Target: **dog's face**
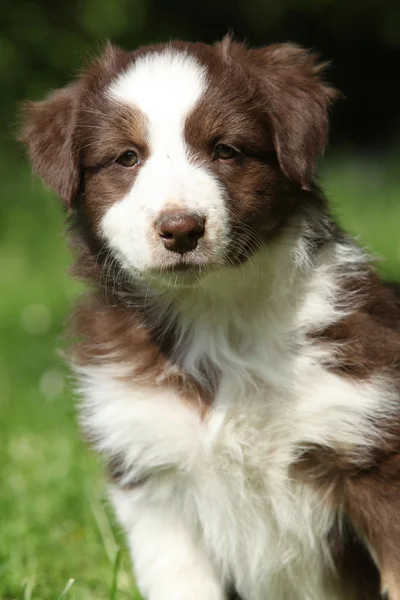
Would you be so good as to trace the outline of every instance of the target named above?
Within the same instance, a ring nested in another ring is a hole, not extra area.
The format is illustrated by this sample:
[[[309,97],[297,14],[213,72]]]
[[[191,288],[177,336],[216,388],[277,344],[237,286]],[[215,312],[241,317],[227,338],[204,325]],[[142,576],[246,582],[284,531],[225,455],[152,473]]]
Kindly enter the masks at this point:
[[[175,272],[186,278],[189,273],[243,263],[259,247],[280,231],[311,188],[315,159],[325,146],[328,126],[327,111],[336,93],[320,80],[321,69],[313,56],[295,46],[280,45],[252,51],[227,39],[214,46],[181,43],[144,48],[130,54],[109,46],[101,58],[74,84],[55,93],[46,100],[29,106],[22,138],[27,145],[35,169],[65,200],[71,210],[83,215],[86,231],[94,253],[105,248],[121,266],[134,276]]]

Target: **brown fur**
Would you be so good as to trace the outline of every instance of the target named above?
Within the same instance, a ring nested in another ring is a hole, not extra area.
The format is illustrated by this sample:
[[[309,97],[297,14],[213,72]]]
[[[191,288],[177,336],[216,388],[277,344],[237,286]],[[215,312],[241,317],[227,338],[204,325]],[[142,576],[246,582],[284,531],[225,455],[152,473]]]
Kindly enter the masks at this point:
[[[105,359],[120,364],[132,365],[132,369],[122,376],[151,387],[169,386],[176,390],[183,397],[201,406],[210,402],[210,390],[205,390],[194,380],[183,373],[176,361],[171,358],[173,343],[174,331],[172,326],[169,333],[160,339],[154,329],[147,323],[146,314],[115,306],[106,305],[102,296],[94,296],[74,311],[70,329],[71,334],[79,340],[75,344],[71,359],[78,364],[103,364]]]
[[[393,284],[383,284],[372,271],[368,271],[362,276],[346,280],[343,291],[345,295],[352,295],[357,303],[357,308],[344,318],[323,330],[315,333],[313,337],[324,343],[333,344],[336,349],[337,360],[331,367],[333,371],[341,375],[357,379],[366,379],[379,372],[389,374],[394,383],[397,379],[400,390],[400,294]]]
[[[400,588],[400,555],[398,551],[400,544],[400,449],[399,435],[393,440],[390,448],[383,429],[382,434],[383,443],[382,447],[366,449],[362,448],[340,449],[334,450],[317,446],[304,449],[294,468],[294,476],[302,478],[316,487],[328,503],[336,508],[342,525],[332,532],[332,553],[341,581],[358,582],[355,588],[364,590],[362,598],[379,599],[378,589],[389,592],[390,599],[396,598]],[[364,545],[364,541],[377,557],[380,574],[372,575],[376,570]],[[369,597],[365,588],[358,585],[363,582],[369,588],[378,590]],[[345,516],[344,525],[341,515]]]
[[[327,586],[340,592],[345,600],[377,600],[381,599],[380,588],[380,577],[379,572],[365,546],[356,533],[353,527],[347,518],[340,518],[331,531],[329,542],[334,568],[332,572],[327,575]]]
[[[400,433],[399,408],[393,408],[393,416],[387,418],[377,417],[371,426],[378,427],[381,433],[379,443],[361,448],[338,448],[334,451],[326,448],[315,447],[304,452],[299,464],[309,479],[319,488],[324,489],[333,504],[347,516],[376,554],[381,574],[381,591],[388,592],[391,599],[398,597],[400,588]],[[317,338],[336,347],[337,361],[332,363],[329,368],[341,375],[357,380],[368,380],[371,376],[380,374],[389,377],[394,389],[400,390],[400,298],[397,287],[391,284],[382,284],[374,274],[370,273],[359,280],[353,280],[349,291],[357,294],[358,309],[343,319],[317,334]],[[360,570],[370,574],[371,568],[365,563]]]
[[[323,82],[322,76],[327,64],[318,62],[318,57],[292,44],[277,44],[249,51],[249,59],[254,70],[262,80],[267,98],[267,108],[271,121],[274,143],[282,169],[289,179],[301,185],[303,189],[310,189],[315,169],[316,158],[324,151],[327,142],[328,130],[328,109],[339,96],[338,92]]]
[[[82,82],[78,82],[61,90],[54,92],[45,101],[27,104],[24,111],[24,126],[20,134],[20,140],[27,145],[32,163],[34,169],[55,192],[69,204],[76,195],[80,184],[80,172],[79,157],[75,152],[73,144],[73,136],[76,125],[77,111],[83,87]]]
[[[107,472],[109,480],[114,484],[125,490],[131,490],[144,484],[148,480],[148,476],[132,477],[132,468],[125,464],[125,462],[122,456],[114,456],[107,461]]]
[[[327,140],[327,110],[337,95],[337,91],[322,83],[319,76],[324,66],[318,65],[314,56],[293,45],[272,46],[262,50],[248,50],[245,45],[235,43],[228,37],[214,48],[198,49],[197,56],[207,67],[210,86],[186,123],[185,135],[195,159],[207,162],[215,143],[234,144],[241,152],[235,159],[228,161],[216,161],[210,166],[228,190],[232,205],[232,237],[241,241],[230,251],[230,260],[241,262],[255,249],[279,233],[295,215],[311,206],[323,207],[325,202],[312,183],[312,175],[317,154],[323,151]],[[314,98],[319,110],[299,130]],[[304,164],[297,166],[297,174],[293,169],[299,151]],[[291,127],[290,120],[297,132],[282,130],[283,125]],[[293,89],[298,90],[299,98],[294,106]],[[296,132],[297,144],[306,146],[300,149],[292,143]],[[285,140],[290,136],[290,149],[285,149]],[[316,117],[318,131],[311,131]],[[313,193],[306,193],[313,187]],[[278,96],[275,104],[274,93]]]
[[[106,99],[102,103],[98,103],[91,109],[82,109],[81,116],[82,124],[79,128],[79,141],[82,159],[83,187],[85,196],[84,207],[92,228],[96,229],[107,208],[120,199],[129,191],[140,170],[140,164],[133,169],[121,167],[114,161],[125,152],[129,150],[134,150],[140,152],[141,162],[145,161],[148,155],[148,148],[146,138],[146,125],[142,116],[136,112],[133,108],[129,110],[115,102]]]

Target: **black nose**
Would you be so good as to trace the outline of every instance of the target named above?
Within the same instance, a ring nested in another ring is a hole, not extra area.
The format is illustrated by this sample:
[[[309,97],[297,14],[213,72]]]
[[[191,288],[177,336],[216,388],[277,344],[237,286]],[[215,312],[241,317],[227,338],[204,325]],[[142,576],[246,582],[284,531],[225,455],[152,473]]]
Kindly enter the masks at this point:
[[[198,241],[204,234],[204,219],[192,214],[184,212],[171,212],[164,214],[157,224],[157,230],[158,234],[162,240],[166,249],[183,254],[197,247]]]

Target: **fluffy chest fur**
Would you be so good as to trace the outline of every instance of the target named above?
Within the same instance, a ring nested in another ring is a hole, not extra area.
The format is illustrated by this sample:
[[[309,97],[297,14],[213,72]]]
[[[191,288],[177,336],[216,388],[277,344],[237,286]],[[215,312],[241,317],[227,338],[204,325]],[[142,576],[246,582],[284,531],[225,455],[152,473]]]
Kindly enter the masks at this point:
[[[154,359],[148,363],[148,378],[142,362],[143,348],[129,361],[118,357],[117,342],[96,363],[76,365],[84,398],[82,421],[101,452],[108,458],[117,480],[113,495],[118,514],[128,531],[140,521],[141,507],[167,501],[169,511],[183,516],[198,544],[204,548],[224,587],[232,585],[248,600],[260,600],[268,596],[280,600],[296,598],[345,598],[343,589],[338,593],[331,536],[341,517],[337,504],[323,501],[325,493],[304,477],[301,468],[303,454],[311,447],[350,448],[372,445],[375,433],[371,423],[388,391],[381,380],[373,377],[362,383],[342,377],[331,369],[336,360],[335,349],[309,334],[344,316],[346,309],[336,301],[339,287],[336,269],[345,249],[337,245],[324,254],[324,260],[306,275],[302,267],[289,287],[274,281],[275,298],[270,296],[271,282],[254,291],[246,279],[245,301],[236,301],[245,291],[239,289],[234,301],[203,298],[194,305],[193,298],[187,298],[179,315],[179,350],[154,374]],[[209,370],[217,379],[211,402],[204,402],[201,390],[188,398],[178,386],[168,385],[170,376],[180,371],[185,376],[204,378]],[[140,367],[140,378],[131,377],[137,360]],[[285,279],[283,262],[278,278]]]
[[[221,375],[220,386],[212,407],[203,414],[178,393],[158,387],[150,388],[119,380],[121,373],[114,367],[87,368],[85,374],[85,420],[91,432],[99,441],[99,449],[108,456],[117,456],[124,466],[114,496],[118,513],[128,531],[141,513],[140,504],[157,503],[161,496],[179,514],[183,515],[199,544],[204,546],[224,584],[232,583],[247,598],[256,600],[272,593],[274,598],[318,598],[326,583],[325,570],[329,555],[326,538],[334,523],[335,513],[320,503],[320,499],[311,487],[292,479],[291,467],[302,444],[309,440],[324,438],[327,429],[343,427],[342,419],[318,425],[318,417],[308,423],[307,405],[313,398],[296,396],[295,383],[291,391],[277,388],[267,377],[270,370],[266,364],[263,380],[257,372],[257,384],[234,377],[231,370]],[[311,395],[319,392],[309,378],[300,384]],[[249,356],[236,357],[242,370]],[[331,406],[334,414],[338,407]]]

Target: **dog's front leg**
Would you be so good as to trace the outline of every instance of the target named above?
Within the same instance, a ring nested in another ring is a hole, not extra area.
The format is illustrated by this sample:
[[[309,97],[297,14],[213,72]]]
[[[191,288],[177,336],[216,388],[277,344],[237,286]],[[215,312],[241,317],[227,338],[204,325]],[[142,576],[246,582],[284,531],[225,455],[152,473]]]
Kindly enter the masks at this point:
[[[222,585],[195,532],[195,526],[191,527],[171,494],[146,502],[144,490],[114,490],[112,496],[118,517],[126,529],[135,572],[140,591],[147,600],[225,600],[226,596]]]

